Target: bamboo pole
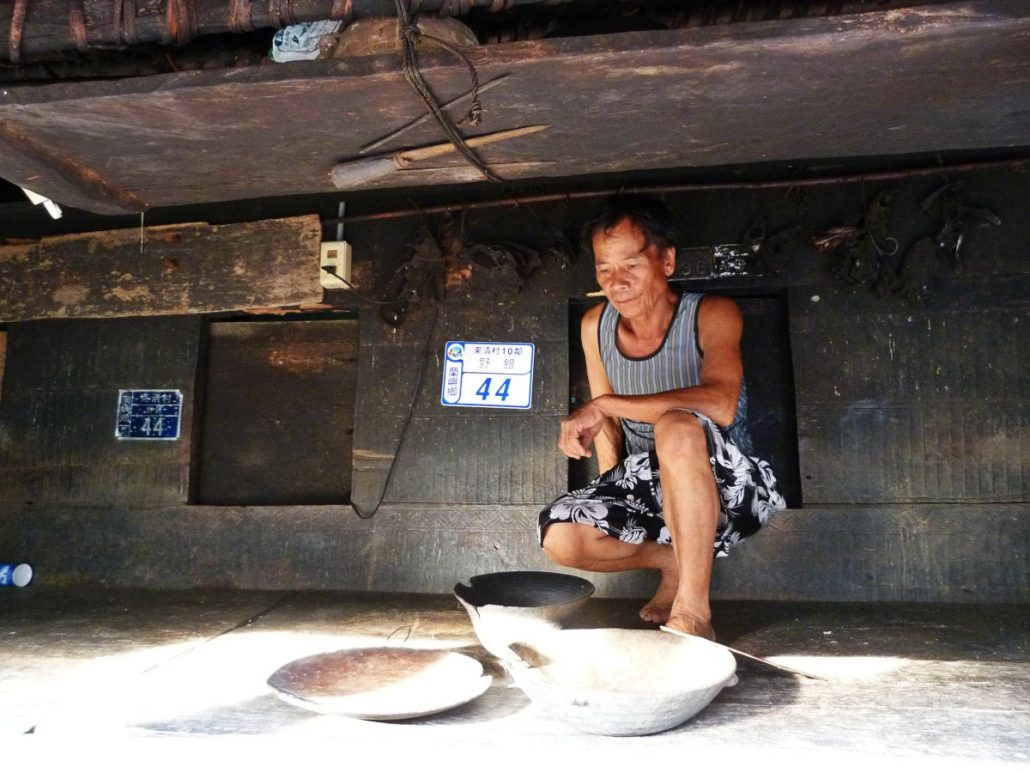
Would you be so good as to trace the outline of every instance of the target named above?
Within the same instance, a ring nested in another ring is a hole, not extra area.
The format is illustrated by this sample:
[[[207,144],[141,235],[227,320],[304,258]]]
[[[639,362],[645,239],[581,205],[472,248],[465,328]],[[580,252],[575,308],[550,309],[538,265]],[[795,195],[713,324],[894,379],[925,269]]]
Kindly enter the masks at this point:
[[[294,23],[331,19],[347,22],[360,18],[395,16],[396,8],[393,0],[188,0],[164,0],[158,3],[145,3],[114,0],[15,0],[0,3],[0,59],[13,63],[45,59],[47,55],[76,49],[121,47],[141,43],[159,43],[181,45],[201,35],[241,32],[265,28],[280,28]],[[446,0],[408,0],[410,11],[449,15],[478,8],[503,10],[513,3],[494,0],[463,0],[459,4]],[[577,0],[514,0],[514,4],[571,3]]]
[[[8,62],[41,61],[61,52],[94,48],[117,48],[143,43],[183,44],[201,35],[245,32],[257,29],[278,28],[297,23],[331,19],[347,23],[360,18],[396,16],[395,0],[159,0],[150,3],[139,0],[0,0],[0,60]],[[730,3],[719,0],[705,0],[680,9],[669,0],[637,0],[630,5],[637,9],[652,6],[668,26],[680,28],[819,16],[834,16],[950,2],[954,0],[843,0],[746,0]],[[476,10],[503,12],[531,5],[583,5],[585,15],[595,13],[597,0],[407,0],[408,12],[452,16],[464,15]]]

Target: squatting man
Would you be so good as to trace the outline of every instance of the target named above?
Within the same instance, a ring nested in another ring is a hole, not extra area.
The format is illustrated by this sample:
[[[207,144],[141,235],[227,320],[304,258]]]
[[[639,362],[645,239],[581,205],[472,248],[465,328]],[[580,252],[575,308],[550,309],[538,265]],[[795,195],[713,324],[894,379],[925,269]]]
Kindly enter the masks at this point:
[[[612,572],[635,569],[658,569],[661,578],[655,596],[639,611],[643,620],[714,640],[709,595],[713,558],[759,529],[774,512],[786,507],[768,463],[752,456],[746,422],[747,398],[740,347],[743,324],[740,308],[730,298],[681,291],[669,284],[676,264],[675,219],[661,201],[632,195],[608,198],[582,231],[582,250],[593,257],[596,279],[607,300],[591,308],[582,319],[581,335],[592,399],[562,420],[558,447],[573,460],[596,454],[601,475],[584,488],[564,494],[540,513],[538,528],[542,547],[557,564],[591,571]]]

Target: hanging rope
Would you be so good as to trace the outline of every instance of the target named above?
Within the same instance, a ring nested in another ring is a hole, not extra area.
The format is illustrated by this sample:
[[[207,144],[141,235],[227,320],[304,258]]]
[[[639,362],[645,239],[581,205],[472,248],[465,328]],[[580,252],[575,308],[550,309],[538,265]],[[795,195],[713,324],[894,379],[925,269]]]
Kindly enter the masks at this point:
[[[503,180],[486,166],[468,145],[451,119],[446,115],[426,82],[419,68],[416,47],[422,34],[411,21],[404,0],[395,0],[400,28],[401,43],[403,50],[403,69],[407,80],[423,100],[456,149],[491,182],[502,182]],[[478,76],[474,67],[465,55],[447,43],[444,47],[459,54],[469,67],[473,80],[473,98],[469,115],[472,122],[478,124],[481,113],[481,106],[478,99]]]
[[[478,126],[481,121],[482,106],[479,97],[480,88],[477,70],[464,52],[455,46],[440,38],[419,31],[419,37],[433,42],[456,55],[465,63],[469,70],[472,86],[470,90],[471,96],[471,102],[467,114],[458,123],[463,123],[466,119],[473,125]]]

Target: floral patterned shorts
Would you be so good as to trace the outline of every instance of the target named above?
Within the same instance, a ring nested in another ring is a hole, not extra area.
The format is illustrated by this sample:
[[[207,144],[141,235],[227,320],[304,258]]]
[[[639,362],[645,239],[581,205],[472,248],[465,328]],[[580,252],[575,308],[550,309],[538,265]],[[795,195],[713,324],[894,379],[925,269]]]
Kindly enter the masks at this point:
[[[553,523],[568,522],[586,524],[622,541],[635,544],[648,540],[671,545],[671,536],[662,515],[662,489],[657,455],[652,451],[633,454],[583,488],[563,495],[541,511],[538,522],[538,538],[542,544],[544,530]],[[715,556],[726,556],[732,546],[759,530],[773,513],[785,508],[785,502],[777,490],[775,477],[767,462],[743,454],[720,427],[702,414],[695,413],[705,430],[712,468],[721,498],[721,513],[714,546]]]

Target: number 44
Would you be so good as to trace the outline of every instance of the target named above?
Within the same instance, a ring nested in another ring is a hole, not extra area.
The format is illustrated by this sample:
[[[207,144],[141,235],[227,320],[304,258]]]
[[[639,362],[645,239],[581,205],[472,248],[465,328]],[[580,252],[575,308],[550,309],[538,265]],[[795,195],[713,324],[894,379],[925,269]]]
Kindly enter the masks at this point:
[[[502,402],[506,400],[509,394],[511,378],[506,378],[500,385],[494,393],[494,397],[500,397]],[[488,377],[483,382],[480,387],[476,390],[475,394],[481,397],[484,402],[489,398],[492,379]]]
[[[147,418],[145,419],[141,428],[142,432],[146,435],[160,435],[163,429],[163,418],[158,417],[156,418]]]

